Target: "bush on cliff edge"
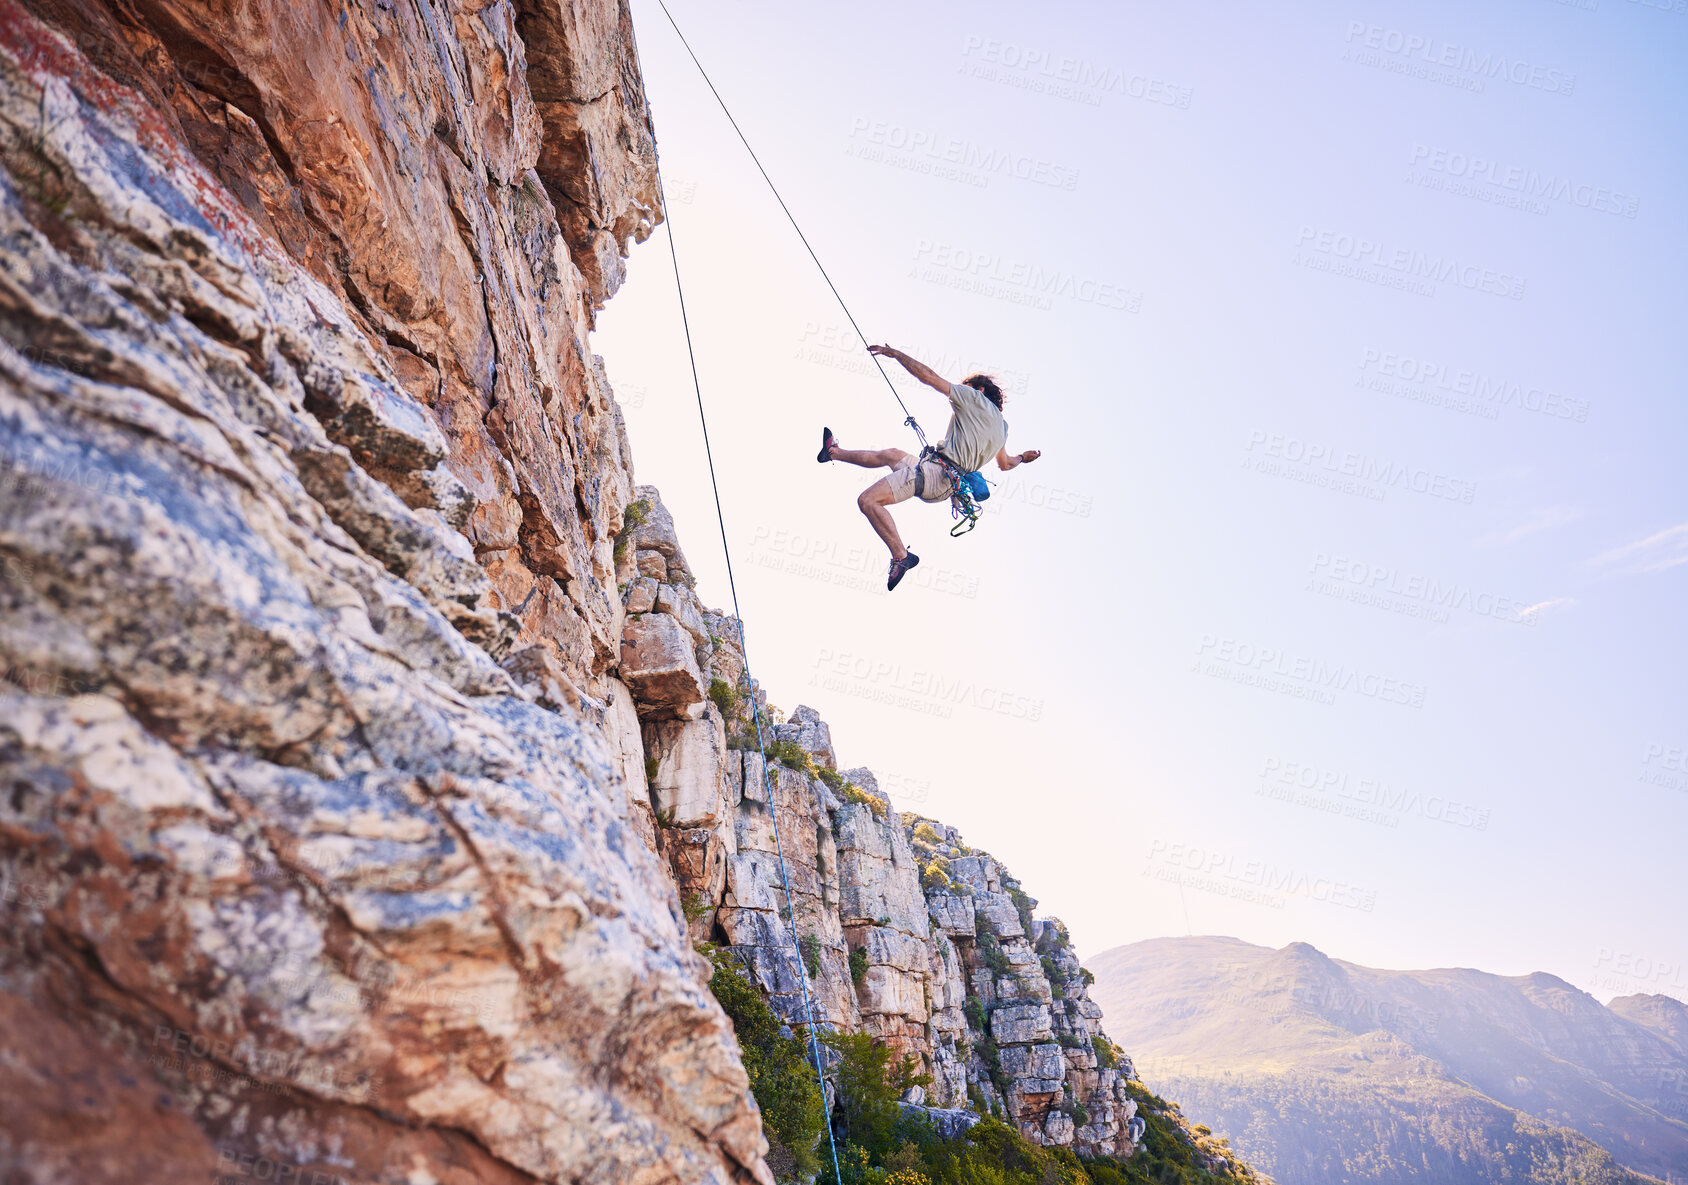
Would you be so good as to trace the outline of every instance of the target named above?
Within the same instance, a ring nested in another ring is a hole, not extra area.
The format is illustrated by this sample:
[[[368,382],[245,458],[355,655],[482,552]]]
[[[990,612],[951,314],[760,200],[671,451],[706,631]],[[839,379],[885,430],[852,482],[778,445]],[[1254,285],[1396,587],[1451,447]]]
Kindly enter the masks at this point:
[[[753,1093],[762,1112],[764,1130],[770,1142],[770,1163],[788,1159],[792,1170],[806,1178],[820,1167],[814,1149],[826,1122],[824,1104],[804,1040],[796,1036],[782,1036],[782,1022],[753,984],[738,970],[724,951],[707,952],[716,966],[709,987],[733,1023]]]

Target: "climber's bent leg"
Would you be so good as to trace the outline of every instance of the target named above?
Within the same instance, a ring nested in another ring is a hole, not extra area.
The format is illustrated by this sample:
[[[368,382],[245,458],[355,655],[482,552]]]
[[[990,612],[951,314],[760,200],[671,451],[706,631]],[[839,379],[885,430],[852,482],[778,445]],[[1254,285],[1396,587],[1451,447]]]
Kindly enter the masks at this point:
[[[912,488],[898,496],[890,478],[884,478],[873,484],[858,497],[858,506],[875,531],[890,550],[893,559],[901,560],[908,554],[889,511],[889,506],[908,497],[912,492]]]

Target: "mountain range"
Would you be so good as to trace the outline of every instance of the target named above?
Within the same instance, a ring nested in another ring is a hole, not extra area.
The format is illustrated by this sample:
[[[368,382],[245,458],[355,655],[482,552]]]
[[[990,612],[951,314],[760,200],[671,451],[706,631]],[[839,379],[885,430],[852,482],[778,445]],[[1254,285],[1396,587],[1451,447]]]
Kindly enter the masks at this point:
[[[1688,1006],[1670,997],[1638,994],[1605,1004],[1551,974],[1505,976],[1461,968],[1409,971],[1378,970],[1334,959],[1303,942],[1273,950],[1229,937],[1162,938],[1116,947],[1086,961],[1112,1034],[1135,1052],[1138,1071],[1150,1087],[1180,1099],[1186,1111],[1232,1141],[1239,1154],[1282,1182],[1316,1185],[1437,1181],[1443,1183],[1688,1181]]]

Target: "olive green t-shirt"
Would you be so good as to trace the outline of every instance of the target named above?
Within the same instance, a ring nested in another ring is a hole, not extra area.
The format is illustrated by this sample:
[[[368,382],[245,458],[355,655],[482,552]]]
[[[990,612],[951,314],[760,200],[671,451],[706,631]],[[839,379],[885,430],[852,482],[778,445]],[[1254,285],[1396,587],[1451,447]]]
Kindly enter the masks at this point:
[[[977,471],[996,456],[1006,443],[1008,427],[998,408],[980,392],[968,385],[951,383],[949,393],[953,413],[945,435],[937,447],[951,460],[968,471]]]

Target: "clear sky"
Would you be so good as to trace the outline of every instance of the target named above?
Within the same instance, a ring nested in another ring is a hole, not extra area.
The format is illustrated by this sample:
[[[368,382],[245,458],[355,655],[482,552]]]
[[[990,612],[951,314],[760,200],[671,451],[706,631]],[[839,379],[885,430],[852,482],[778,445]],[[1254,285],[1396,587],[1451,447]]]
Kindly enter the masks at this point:
[[[1659,990],[1688,1000],[1688,629],[1684,276],[1688,271],[1688,6],[1681,0],[1245,4],[669,3],[867,333],[920,356],[953,378],[991,367],[1007,387],[1011,450],[1042,448],[1043,460],[1001,476],[977,533],[951,541],[946,508],[908,504],[895,513],[922,565],[893,596],[883,592],[885,555],[853,503],[875,474],[812,460],[825,423],[850,447],[912,445],[897,408],[653,0],[633,0],[755,672],[785,710],[809,702],[831,723],[842,763],[878,769],[898,805],[941,818],[996,855],[1071,929],[1082,954],[1161,934],[1220,933],[1275,946],[1302,939],[1359,964],[1552,972],[1600,996]],[[639,477],[662,488],[709,604],[729,604],[663,228],[639,248],[594,337],[629,418]],[[935,438],[947,415],[937,393],[899,376],[899,389]]]

